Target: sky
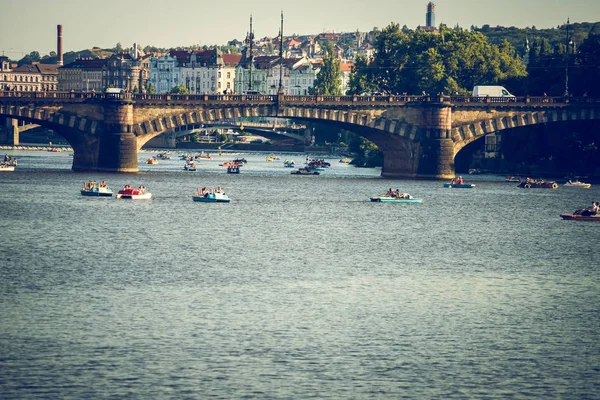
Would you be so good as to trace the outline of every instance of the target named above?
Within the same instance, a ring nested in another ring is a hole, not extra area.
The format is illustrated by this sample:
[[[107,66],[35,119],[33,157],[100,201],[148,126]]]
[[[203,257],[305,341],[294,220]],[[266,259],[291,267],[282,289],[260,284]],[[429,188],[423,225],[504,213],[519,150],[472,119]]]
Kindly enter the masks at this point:
[[[0,51],[12,59],[19,59],[32,51],[39,51],[42,56],[56,50],[56,25],[63,25],[63,52],[76,51],[94,47],[113,48],[119,41],[125,49],[136,43],[166,48],[194,45],[225,45],[231,39],[243,40],[249,29],[249,19],[252,14],[255,37],[277,36],[280,25],[280,12],[284,12],[284,35],[330,32],[371,31],[374,27],[383,28],[393,22],[413,29],[425,23],[427,0],[183,0],[0,0]],[[452,27],[458,25],[465,28],[482,25],[551,28],[565,23],[568,17],[573,22],[600,22],[600,0],[433,0],[436,7],[436,25],[443,23]]]

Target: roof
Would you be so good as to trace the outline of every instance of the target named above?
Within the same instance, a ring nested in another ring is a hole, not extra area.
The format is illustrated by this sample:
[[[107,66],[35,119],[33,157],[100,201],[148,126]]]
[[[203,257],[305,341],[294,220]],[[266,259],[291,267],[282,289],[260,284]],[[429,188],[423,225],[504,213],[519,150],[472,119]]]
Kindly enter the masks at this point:
[[[68,64],[59,68],[70,69],[101,69],[106,63],[107,59],[97,58],[99,59],[78,59]]]
[[[340,71],[343,72],[352,72],[352,68],[354,65],[353,63],[349,62],[341,62],[340,65]]]
[[[242,54],[238,53],[239,54],[224,54],[222,55],[223,61],[224,63],[229,65],[234,66],[238,65],[242,57]]]
[[[41,64],[37,63],[35,64],[24,64],[12,70],[11,72],[18,73],[44,74],[57,74],[58,69],[58,65],[52,64]]]
[[[169,56],[177,58],[179,65],[183,65],[186,61],[191,52],[190,50],[173,50],[173,49],[169,51]]]

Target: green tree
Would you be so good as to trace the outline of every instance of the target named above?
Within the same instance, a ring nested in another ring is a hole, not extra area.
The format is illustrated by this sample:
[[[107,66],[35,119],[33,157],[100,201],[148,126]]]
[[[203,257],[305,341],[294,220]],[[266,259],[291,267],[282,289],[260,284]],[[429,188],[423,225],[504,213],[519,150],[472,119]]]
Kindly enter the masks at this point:
[[[358,93],[366,87],[376,87],[378,91],[393,94],[417,94],[424,91],[428,93],[468,93],[475,85],[488,84],[501,84],[512,79],[526,76],[525,67],[512,46],[507,41],[497,45],[491,44],[483,34],[464,30],[460,28],[449,28],[443,25],[439,27],[440,34],[432,34],[422,30],[408,31],[401,30],[398,24],[392,24],[377,33],[374,45],[375,53],[373,60],[357,62],[350,84],[353,93]]]
[[[574,90],[580,94],[587,92],[589,95],[596,96],[600,95],[600,24],[595,24],[589,36],[582,44],[579,48],[577,56],[578,65],[570,69],[572,76]],[[594,29],[598,25],[598,30]]]
[[[315,83],[311,90],[311,94],[330,95],[342,95],[341,84],[341,76],[340,61],[335,58],[333,45],[329,42],[326,42],[323,48],[325,55],[323,59],[323,65],[316,77]]]
[[[154,94],[156,93],[156,89],[154,85],[153,84],[149,82],[147,85],[147,90],[148,94]]]
[[[172,94],[188,94],[189,92],[187,87],[184,86],[186,85],[180,84],[177,86],[172,88],[170,92]]]

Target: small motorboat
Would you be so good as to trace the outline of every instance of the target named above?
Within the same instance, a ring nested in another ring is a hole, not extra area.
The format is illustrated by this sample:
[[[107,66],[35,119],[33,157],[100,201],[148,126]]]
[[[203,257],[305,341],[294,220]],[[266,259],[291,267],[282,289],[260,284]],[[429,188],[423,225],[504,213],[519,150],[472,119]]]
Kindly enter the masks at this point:
[[[459,183],[445,183],[444,186],[444,188],[472,188],[476,186],[475,184]]]
[[[519,176],[506,176],[505,178],[505,182],[510,182],[519,183],[521,181],[521,177]]]
[[[246,164],[247,162],[248,161],[244,158],[238,159],[240,158],[238,158],[233,160],[233,163],[242,164]]]
[[[339,160],[340,163],[345,163],[347,164],[351,162],[351,159],[347,157],[344,157]]]
[[[401,198],[389,196],[375,196],[370,198],[371,202],[380,202],[401,203],[421,203],[422,199],[411,198],[413,197],[409,195],[409,198]]]
[[[240,172],[240,166],[238,165],[231,165],[227,167],[227,173],[230,174],[239,174]]]
[[[272,162],[273,161],[273,157],[268,156],[267,158],[266,156],[266,161],[268,162]]]
[[[151,199],[152,195],[149,191],[148,193],[144,187],[136,189],[126,186],[125,188],[117,192],[116,199],[130,199],[134,200],[143,199]]]
[[[586,189],[591,187],[591,184],[578,181],[579,180],[573,181],[569,180],[568,182],[563,185],[563,187],[572,188],[584,188]]]
[[[153,164],[158,164],[158,160],[157,160],[153,158],[148,158],[145,162],[146,164],[155,165]]]
[[[184,167],[184,170],[192,172],[196,171],[196,167],[195,163],[186,163]]]
[[[229,197],[226,194],[222,193],[210,193],[203,196],[193,196],[193,201],[196,202],[219,203],[229,203],[230,201]]]
[[[156,159],[166,160],[168,160],[171,158],[165,153],[160,153],[155,156]]]
[[[600,221],[600,214],[592,215],[571,214],[561,214],[560,216],[565,220],[569,220],[590,221],[596,221],[596,222]]]
[[[110,197],[113,195],[113,191],[108,187],[91,187],[93,188],[83,189],[81,191],[81,195],[83,196],[100,197]]]
[[[470,175],[477,174],[481,174],[481,170],[478,168],[473,168],[468,170],[468,174],[472,174]]]
[[[295,167],[295,163],[294,160],[285,160],[284,163],[284,167],[291,168]]]
[[[306,168],[301,168],[296,171],[291,172],[292,175],[320,175],[320,172]]]

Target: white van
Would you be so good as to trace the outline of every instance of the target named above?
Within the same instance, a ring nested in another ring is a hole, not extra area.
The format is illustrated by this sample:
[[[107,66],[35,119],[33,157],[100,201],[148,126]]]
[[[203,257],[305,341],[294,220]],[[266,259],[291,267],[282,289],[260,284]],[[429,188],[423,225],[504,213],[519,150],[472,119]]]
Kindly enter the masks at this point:
[[[514,98],[515,96],[510,93],[507,89],[502,86],[484,86],[475,86],[473,89],[473,97],[501,97]]]
[[[110,94],[119,94],[124,93],[124,89],[120,88],[106,88],[105,93]]]

